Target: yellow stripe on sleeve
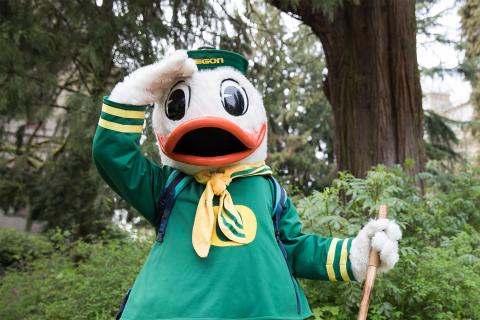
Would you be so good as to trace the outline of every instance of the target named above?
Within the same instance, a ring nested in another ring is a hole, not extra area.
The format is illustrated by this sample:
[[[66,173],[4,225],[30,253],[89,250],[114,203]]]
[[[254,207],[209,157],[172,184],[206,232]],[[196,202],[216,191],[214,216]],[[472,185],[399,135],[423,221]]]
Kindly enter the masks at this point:
[[[145,113],[144,111],[138,111],[126,110],[109,106],[103,103],[102,107],[102,111],[108,114],[124,118],[135,119],[144,119]]]
[[[334,262],[336,247],[339,240],[338,238],[333,238],[330,245],[327,258],[326,266],[327,274],[330,282],[331,281],[337,281],[334,270]]]
[[[347,271],[347,262],[348,254],[347,249],[348,241],[350,241],[350,239],[345,239],[343,242],[343,243],[341,251],[340,264],[340,268],[341,276],[344,281],[351,281]]]
[[[124,133],[142,133],[143,131],[143,125],[128,125],[120,124],[102,119],[100,117],[99,123],[98,123],[101,127],[115,131],[121,132]]]

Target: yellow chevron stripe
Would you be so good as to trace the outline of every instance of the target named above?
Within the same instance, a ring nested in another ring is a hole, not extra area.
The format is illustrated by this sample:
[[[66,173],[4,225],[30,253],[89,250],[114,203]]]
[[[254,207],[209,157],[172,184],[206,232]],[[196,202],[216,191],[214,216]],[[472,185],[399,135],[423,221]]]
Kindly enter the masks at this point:
[[[337,281],[336,276],[335,278],[334,266],[333,266],[335,255],[336,247],[339,240],[338,238],[333,238],[330,245],[327,257],[326,268],[329,281]]]
[[[342,248],[341,251],[340,264],[340,268],[341,276],[344,281],[351,281],[348,274],[347,269],[347,260],[348,256],[347,247],[348,241],[350,241],[350,239],[345,239],[343,242]]]
[[[102,111],[111,115],[112,115],[124,118],[135,119],[144,119],[145,113],[144,111],[138,111],[126,110],[117,108],[103,104],[102,107]]]
[[[235,223],[228,215],[223,212],[220,214],[238,233],[243,233],[246,231],[243,229],[243,225],[242,227],[238,227]],[[225,228],[229,228],[228,227],[224,225],[222,219],[220,218],[218,222],[220,226],[224,226]]]
[[[266,166],[262,166],[257,168],[251,173],[248,175],[256,175],[260,172],[265,171],[264,174],[272,174],[272,172],[270,168],[271,167],[269,167],[265,165]]]
[[[98,125],[104,128],[124,133],[142,133],[143,131],[143,125],[128,125],[120,124],[102,119],[100,118]]]

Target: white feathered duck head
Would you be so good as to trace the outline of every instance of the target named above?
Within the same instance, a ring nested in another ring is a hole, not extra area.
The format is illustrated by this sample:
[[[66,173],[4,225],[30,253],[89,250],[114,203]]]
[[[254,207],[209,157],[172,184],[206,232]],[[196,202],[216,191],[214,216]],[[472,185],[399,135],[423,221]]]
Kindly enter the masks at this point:
[[[187,51],[188,57],[194,61],[196,68],[188,77],[179,77],[164,91],[155,105],[152,122],[159,147],[162,163],[178,169],[188,174],[194,174],[205,169],[214,171],[220,168],[242,164],[254,164],[265,160],[267,155],[267,119],[262,97],[246,77],[248,62],[242,55],[229,51],[209,48]]]

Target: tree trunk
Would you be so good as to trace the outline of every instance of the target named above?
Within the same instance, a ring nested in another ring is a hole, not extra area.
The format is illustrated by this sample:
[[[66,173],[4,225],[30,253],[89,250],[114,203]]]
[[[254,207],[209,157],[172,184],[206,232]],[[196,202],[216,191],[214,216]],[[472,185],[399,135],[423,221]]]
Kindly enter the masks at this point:
[[[346,0],[343,6],[336,9],[331,20],[319,10],[313,11],[312,1],[302,0],[295,6],[284,7],[281,0],[269,1],[284,11],[299,15],[305,24],[309,25],[321,41],[326,55],[328,74],[324,83],[324,89],[333,109],[335,124],[335,134],[336,158],[339,170],[347,170],[357,176],[364,176],[367,170],[377,164],[406,164],[407,171],[414,173],[423,170],[425,162],[423,138],[423,115],[421,103],[421,92],[416,54],[416,33],[415,0],[394,1],[388,0],[364,0],[357,4]]]

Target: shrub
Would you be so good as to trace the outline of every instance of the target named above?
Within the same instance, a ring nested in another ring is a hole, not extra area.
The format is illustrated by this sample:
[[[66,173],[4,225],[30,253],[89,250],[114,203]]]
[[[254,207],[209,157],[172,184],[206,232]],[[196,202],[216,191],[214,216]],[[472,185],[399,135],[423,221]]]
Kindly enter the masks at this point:
[[[50,243],[57,248],[51,255],[36,259],[25,269],[9,272],[2,278],[0,289],[0,319],[112,319],[124,294],[132,284],[135,277],[147,254],[149,245],[145,242],[119,239],[101,240],[88,243],[80,240],[72,243],[61,233],[57,232],[51,236]]]
[[[417,177],[409,177],[399,168],[387,168],[380,166],[368,173],[366,179],[358,179],[343,172],[324,192],[315,192],[312,196],[298,200],[298,208],[304,223],[304,231],[313,232],[327,236],[353,237],[369,217],[374,217],[381,202],[389,205],[389,217],[397,220],[405,233],[401,242],[400,263],[386,275],[378,275],[368,317],[372,320],[391,319],[478,319],[480,295],[480,182],[478,170],[469,170],[456,175],[421,174]],[[9,268],[0,281],[0,319],[111,319],[115,313],[122,296],[131,285],[145,258],[151,242],[129,240],[124,234],[114,228],[106,231],[101,235],[75,241],[69,233],[56,231],[46,236],[32,236],[7,230],[0,230],[0,255],[2,266]],[[342,320],[355,318],[361,296],[361,283],[335,283],[301,280],[316,319]],[[424,195],[419,188],[419,179],[423,179],[428,187]]]
[[[43,238],[15,231],[14,229],[1,229],[0,236],[0,275],[4,273],[7,268],[21,269],[34,260],[52,252],[53,248],[51,244]]]
[[[362,223],[366,222],[367,217],[375,217],[380,203],[389,204],[389,218],[396,219],[403,229],[403,238],[400,244],[400,261],[394,269],[386,275],[379,275],[370,307],[369,319],[477,319],[480,312],[480,241],[479,223],[480,213],[480,182],[478,170],[469,170],[456,175],[439,175],[423,174],[413,178],[405,175],[400,168],[387,168],[380,166],[368,173],[366,179],[357,179],[345,172],[327,188],[299,201],[299,211],[303,219],[305,232],[315,232],[327,236],[348,237],[355,236]],[[317,319],[354,319],[358,310],[362,286],[358,283],[330,283],[303,280],[303,285]],[[427,182],[428,187],[424,196],[418,187],[420,178]]]

